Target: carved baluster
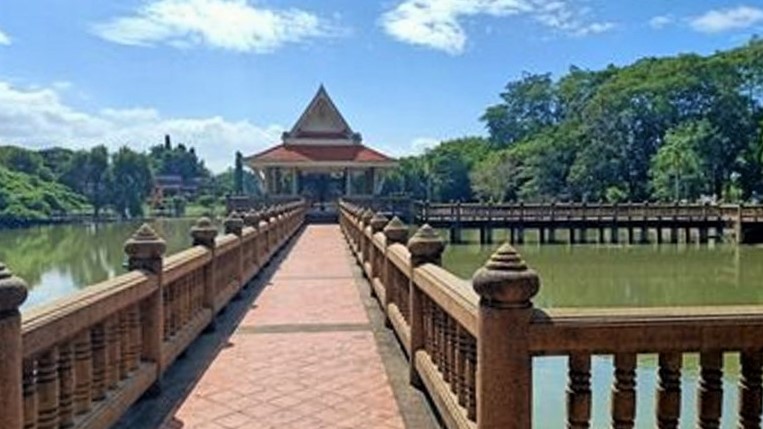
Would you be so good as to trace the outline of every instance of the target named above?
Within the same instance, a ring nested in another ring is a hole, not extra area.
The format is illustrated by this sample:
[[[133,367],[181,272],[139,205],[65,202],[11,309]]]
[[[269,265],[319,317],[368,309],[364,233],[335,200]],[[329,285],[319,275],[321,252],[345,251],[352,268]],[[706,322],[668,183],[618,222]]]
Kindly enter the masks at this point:
[[[85,413],[90,410],[91,406],[92,376],[92,350],[90,329],[86,329],[76,336],[74,342],[74,356],[75,360],[74,365],[75,382],[74,399],[74,411],[77,415]]]
[[[169,313],[169,333],[170,337],[174,336],[177,332],[178,319],[177,308],[177,303],[178,299],[177,294],[176,282],[168,286],[168,297],[169,301],[168,305]]]
[[[431,358],[436,367],[440,370],[441,362],[441,357],[440,353],[442,345],[440,336],[441,332],[440,308],[434,301],[430,300],[430,306],[432,317],[432,342],[433,350]]]
[[[109,389],[115,389],[121,377],[120,372],[121,353],[120,346],[119,319],[118,315],[108,318],[106,322],[107,346],[107,364],[106,382]]]
[[[59,374],[59,424],[61,428],[67,428],[72,426],[74,413],[73,406],[73,396],[75,384],[73,366],[74,356],[71,342],[62,344],[59,348],[59,364],[58,368]]]
[[[425,341],[425,349],[430,358],[434,360],[434,331],[433,320],[434,316],[432,306],[430,300],[422,292],[423,326]]]
[[[754,351],[745,351],[740,354],[741,371],[741,375],[739,383],[739,428],[744,429],[761,428],[761,420],[762,404],[763,398],[761,388],[761,366],[763,363],[760,350]]]
[[[163,286],[163,292],[162,290],[163,300],[163,317],[164,325],[163,329],[164,333],[163,337],[164,341],[168,341],[172,337],[171,328],[171,317],[172,311],[170,299],[170,287],[166,286]]]
[[[54,429],[58,427],[59,419],[59,394],[58,371],[58,352],[56,346],[39,356],[38,363],[37,383],[38,385],[38,429]]]
[[[656,404],[656,408],[658,428],[663,429],[674,429],[678,427],[680,414],[681,396],[681,386],[680,379],[681,375],[682,355],[679,353],[661,353],[659,357],[658,383]]]
[[[459,405],[464,406],[465,402],[465,340],[465,330],[460,324],[456,324],[454,344],[455,351],[454,360],[454,371],[453,384],[454,392],[458,400]]]
[[[451,369],[451,352],[452,342],[451,337],[452,321],[449,315],[444,310],[441,311],[442,317],[442,366],[441,370],[445,383],[451,383],[451,378],[452,374]]]
[[[465,351],[465,403],[464,405],[467,411],[467,418],[473,421],[476,421],[477,410],[476,409],[476,380],[477,358],[476,339],[470,335],[466,334]]]
[[[24,429],[36,429],[37,425],[38,405],[36,372],[37,364],[36,359],[26,359],[23,363],[23,371],[22,375],[23,385],[23,403],[24,425]]]
[[[121,310],[118,315],[119,353],[120,351],[119,362],[119,374],[120,380],[124,380],[128,378],[129,374],[129,366],[130,358],[129,356],[131,352],[129,333],[128,329],[127,310]]]
[[[624,353],[620,354],[616,354],[614,359],[615,371],[614,370],[615,379],[612,394],[612,429],[628,429],[633,428],[635,416],[636,394],[635,390],[636,382],[635,377],[636,359],[636,355],[631,353]]]
[[[700,373],[698,403],[698,413],[699,419],[698,426],[702,429],[716,429],[720,427],[720,419],[722,408],[722,372],[723,356],[721,352],[715,351],[710,352],[704,352],[700,354],[700,363],[701,369]]]
[[[142,335],[140,323],[140,313],[138,305],[136,304],[127,308],[127,316],[129,343],[131,351],[129,355],[128,367],[131,372],[137,369],[140,362],[142,339]]]
[[[591,358],[589,354],[579,353],[575,353],[569,356],[568,369],[567,408],[567,429],[586,429],[590,427],[591,409]]]
[[[106,392],[106,381],[105,377],[107,360],[106,355],[105,330],[104,324],[102,323],[95,326],[91,331],[92,351],[92,401],[98,401],[104,399]]]

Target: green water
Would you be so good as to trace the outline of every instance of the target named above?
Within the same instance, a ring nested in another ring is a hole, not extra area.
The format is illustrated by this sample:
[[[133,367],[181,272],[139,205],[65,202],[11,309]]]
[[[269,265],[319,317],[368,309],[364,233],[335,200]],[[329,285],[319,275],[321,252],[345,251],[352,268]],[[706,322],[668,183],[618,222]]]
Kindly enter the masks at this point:
[[[530,242],[516,247],[530,266],[539,273],[542,283],[541,289],[534,301],[536,307],[601,307],[763,304],[763,247],[726,245],[575,245],[542,245]],[[564,357],[534,358],[534,426],[538,428],[564,427],[567,361]],[[486,261],[504,237],[496,235],[496,244],[482,246],[478,244],[478,236],[471,231],[463,236],[472,244],[448,245],[443,256],[443,266],[462,277],[468,278]],[[593,428],[609,427],[610,405],[613,366],[610,356],[594,357],[592,364]],[[654,394],[656,386],[656,356],[640,356],[637,374],[637,428],[655,428]],[[681,428],[695,427],[696,415],[697,356],[687,355],[684,360]],[[724,411],[722,428],[735,428],[737,392],[738,357],[730,354],[726,359],[724,383]]]
[[[123,251],[123,244],[141,224],[136,222],[91,225],[64,225],[44,226],[24,229],[0,230],[0,259],[17,275],[26,280],[29,285],[29,296],[21,311],[57,298],[69,295],[79,289],[115,276],[124,272],[125,255]],[[179,219],[177,220],[159,220],[151,223],[159,235],[167,241],[167,255],[188,247],[190,243],[189,230],[193,223],[192,219]]]

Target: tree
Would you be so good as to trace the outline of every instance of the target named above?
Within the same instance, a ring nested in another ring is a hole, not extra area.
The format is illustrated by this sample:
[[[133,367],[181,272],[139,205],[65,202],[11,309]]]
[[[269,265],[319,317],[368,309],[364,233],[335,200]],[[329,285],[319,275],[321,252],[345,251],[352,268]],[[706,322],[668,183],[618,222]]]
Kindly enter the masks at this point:
[[[146,155],[135,152],[127,147],[121,147],[112,157],[113,190],[112,201],[117,212],[123,216],[130,217],[142,215],[143,211],[143,204],[152,190],[153,178],[149,159]]]
[[[519,179],[521,175],[521,166],[513,152],[509,150],[501,150],[492,153],[479,163],[475,167],[470,174],[470,178],[473,185],[474,192],[479,199],[484,200],[499,202],[516,200],[518,193],[519,183]]]
[[[244,191],[244,180],[243,161],[243,157],[241,152],[237,151],[235,157],[234,182],[234,194],[239,195],[243,195]]]
[[[703,187],[701,164],[701,159],[698,148],[704,145],[706,141],[712,138],[710,124],[706,121],[688,122],[670,130],[665,137],[665,142],[660,148],[652,160],[651,177],[655,195],[658,199],[676,201],[697,199],[701,194]]]

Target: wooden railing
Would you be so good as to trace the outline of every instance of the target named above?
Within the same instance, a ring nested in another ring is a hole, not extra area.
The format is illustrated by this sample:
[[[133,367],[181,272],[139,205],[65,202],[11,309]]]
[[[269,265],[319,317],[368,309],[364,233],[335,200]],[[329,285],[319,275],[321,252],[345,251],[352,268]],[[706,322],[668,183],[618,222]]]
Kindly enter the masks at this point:
[[[200,219],[192,229],[193,247],[164,259],[165,242],[147,225],[143,225],[125,244],[130,272],[85,289],[73,295],[30,310],[21,316],[18,309],[27,295],[24,283],[0,264],[0,429],[108,428],[142,395],[151,388],[159,386],[161,375],[172,363],[206,328],[214,326],[215,315],[247,284],[300,227],[304,219],[304,204],[291,203],[240,216],[234,212],[225,222],[225,234],[218,236],[218,229],[206,218]]]
[[[536,203],[494,204],[468,203],[440,203],[414,202],[413,207],[416,218],[426,222],[433,222],[456,219],[463,221],[540,220],[591,219],[665,219],[696,220],[719,219],[752,221],[763,220],[763,205],[711,204],[626,203],[617,204],[603,203],[562,203],[540,204]]]
[[[589,428],[592,422],[591,357],[602,355],[614,357],[614,381],[611,394],[611,428],[633,428],[636,411],[636,370],[639,354],[658,355],[654,428],[676,428],[681,417],[682,390],[681,371],[684,356],[699,353],[696,427],[719,428],[721,415],[736,414],[739,428],[760,428],[762,407],[761,372],[763,364],[763,306],[626,309],[537,309],[531,301],[540,289],[540,278],[510,245],[502,245],[470,281],[462,280],[439,266],[444,244],[431,227],[424,225],[406,242],[408,229],[397,219],[388,221],[384,216],[348,203],[341,204],[341,226],[348,241],[409,358],[412,383],[427,390],[448,428],[532,428],[534,359],[549,356],[567,356],[568,374],[566,423],[568,428]],[[740,355],[739,395],[735,408],[724,408],[722,379],[725,355]]]

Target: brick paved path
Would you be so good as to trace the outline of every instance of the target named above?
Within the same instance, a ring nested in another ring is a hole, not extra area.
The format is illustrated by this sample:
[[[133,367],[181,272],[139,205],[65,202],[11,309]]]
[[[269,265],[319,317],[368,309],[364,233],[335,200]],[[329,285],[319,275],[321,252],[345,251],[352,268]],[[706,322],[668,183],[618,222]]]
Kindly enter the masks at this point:
[[[337,225],[312,225],[307,227],[234,333],[180,407],[164,423],[164,429],[191,428],[403,428],[404,424],[356,286],[344,241]]]

